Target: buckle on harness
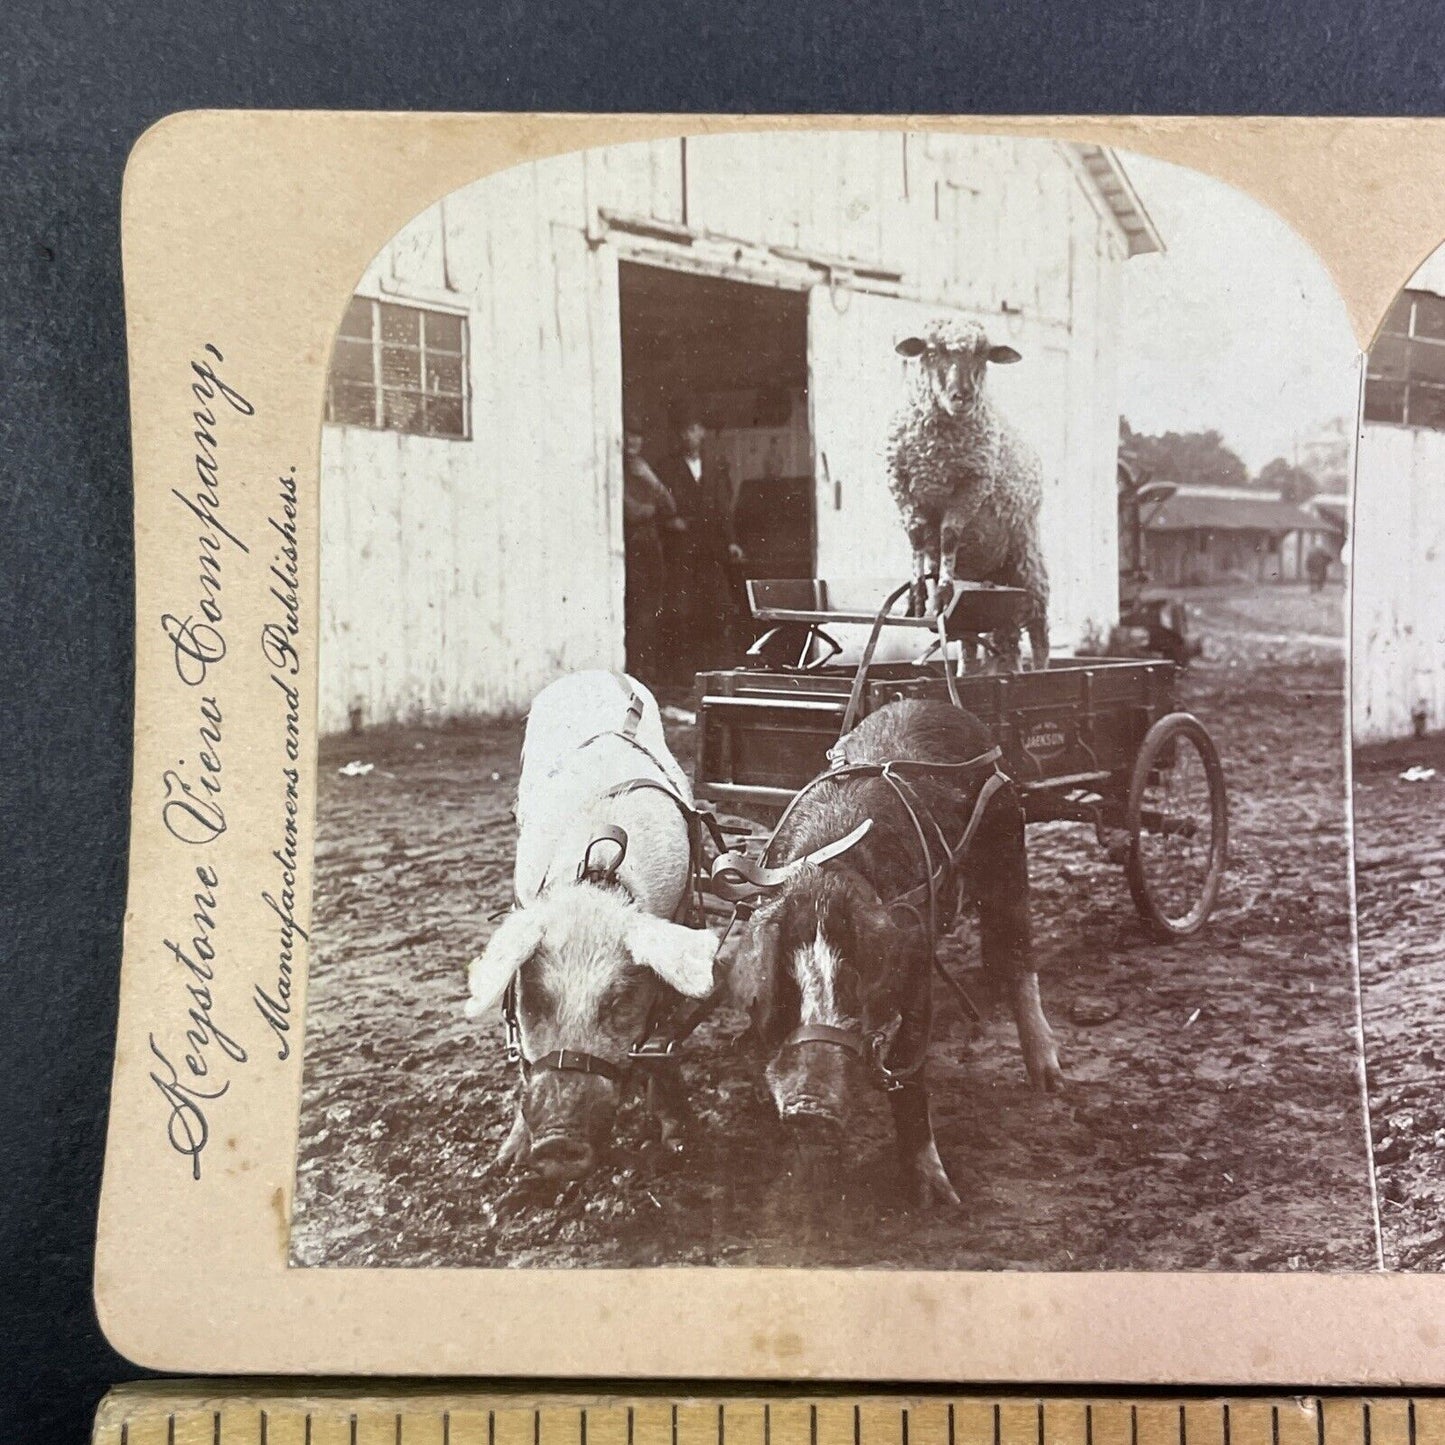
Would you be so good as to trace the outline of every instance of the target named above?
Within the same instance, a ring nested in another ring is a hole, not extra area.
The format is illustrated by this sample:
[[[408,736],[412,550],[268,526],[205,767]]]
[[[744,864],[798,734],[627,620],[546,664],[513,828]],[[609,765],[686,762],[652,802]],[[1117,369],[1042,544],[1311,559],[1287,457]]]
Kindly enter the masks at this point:
[[[627,1056],[629,1060],[641,1062],[650,1062],[668,1059],[674,1055],[678,1046],[677,1038],[650,1037],[635,1044],[629,1048]]]
[[[898,1072],[889,1069],[885,1061],[885,1051],[888,1045],[888,1038],[884,1030],[875,1030],[866,1036],[866,1060],[877,1086],[885,1093],[901,1092],[908,1084],[915,1069]]]

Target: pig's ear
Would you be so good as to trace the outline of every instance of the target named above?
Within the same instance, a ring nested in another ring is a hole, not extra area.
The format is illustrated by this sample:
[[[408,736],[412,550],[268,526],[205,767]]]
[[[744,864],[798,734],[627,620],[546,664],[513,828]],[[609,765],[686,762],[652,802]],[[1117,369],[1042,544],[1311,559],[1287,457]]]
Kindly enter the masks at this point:
[[[532,911],[515,909],[504,920],[493,935],[482,955],[472,961],[469,968],[469,996],[464,1012],[469,1019],[475,1019],[493,1010],[498,1004],[509,982],[540,945],[542,937],[542,922]]]
[[[747,1010],[753,1017],[755,1025],[761,1026],[760,1010],[765,1013],[773,992],[781,927],[774,907],[765,905],[755,911],[745,928],[729,973],[732,1000],[735,1006]]]
[[[900,339],[896,342],[895,349],[898,354],[907,358],[915,358],[923,353],[926,349],[926,343],[922,338],[915,336],[908,336]]]
[[[1004,344],[1000,344],[989,347],[986,356],[988,362],[996,364],[1010,364],[1020,362],[1022,358],[1020,353],[1012,347]]]
[[[624,936],[625,946],[638,964],[649,968],[679,993],[692,998],[703,998],[711,991],[714,980],[714,960],[720,942],[710,930],[688,928],[647,914],[637,913],[629,920]]]

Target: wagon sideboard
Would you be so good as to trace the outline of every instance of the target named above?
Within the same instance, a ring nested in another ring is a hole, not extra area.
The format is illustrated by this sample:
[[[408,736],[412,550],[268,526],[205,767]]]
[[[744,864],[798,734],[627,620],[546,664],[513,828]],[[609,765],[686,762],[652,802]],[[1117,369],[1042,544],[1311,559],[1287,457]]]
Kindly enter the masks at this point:
[[[1176,669],[1165,661],[1058,659],[1044,671],[1012,674],[975,674],[956,679],[960,703],[989,727],[1004,755],[1004,766],[1024,788],[1030,816],[1039,820],[1052,815],[1051,800],[1058,794],[1078,787],[1116,796],[1127,793],[1131,771],[1149,726],[1175,708]],[[855,675],[852,668],[822,668],[793,672],[738,669],[700,674],[697,680],[698,794],[716,801],[779,808],[828,765],[827,752],[839,737]],[[950,700],[942,664],[889,663],[870,668],[861,698],[860,717],[900,698]]]

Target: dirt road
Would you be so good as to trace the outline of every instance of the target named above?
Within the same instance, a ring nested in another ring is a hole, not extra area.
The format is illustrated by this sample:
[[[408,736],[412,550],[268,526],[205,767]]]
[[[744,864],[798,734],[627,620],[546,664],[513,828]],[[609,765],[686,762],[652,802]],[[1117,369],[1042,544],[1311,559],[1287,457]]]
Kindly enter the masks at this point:
[[[1440,1269],[1445,1263],[1445,1096],[1441,1086],[1445,1070],[1445,733],[1427,739],[1362,748],[1355,755],[1355,829],[1359,942],[1372,1122],[1386,1263],[1398,1269]]]
[[[513,1087],[497,1026],[464,1021],[465,965],[489,936],[488,914],[508,902],[519,724],[378,733],[327,742],[321,751],[314,929],[293,1250],[296,1263],[319,1265],[800,1264],[997,1269],[1367,1269],[1375,1258],[1351,968],[1343,752],[1339,589],[1316,599],[1291,589],[1274,606],[1205,599],[1198,624],[1211,647],[1183,684],[1183,702],[1208,723],[1224,758],[1232,801],[1233,862],[1216,919],[1202,938],[1172,947],[1153,942],[1136,921],[1121,871],[1106,864],[1084,830],[1053,824],[1030,832],[1036,922],[1045,1006],[1057,1030],[1069,1085],[1061,1099],[1031,1096],[1011,1024],[996,1016],[973,1038],[949,1001],[941,1008],[930,1065],[940,1152],[965,1193],[963,1211],[919,1213],[903,1207],[894,1182],[890,1131],[882,1101],[859,1127],[843,1203],[829,1207],[798,1192],[750,1060],[730,1046],[743,1021],[728,1015],[711,1022],[690,1049],[687,1068],[697,1118],[682,1156],[661,1158],[637,1103],[627,1106],[612,1165],[559,1200],[509,1197],[504,1182],[483,1176],[509,1124]],[[955,970],[976,965],[976,939],[966,925],[942,951]],[[1293,630],[1314,636],[1277,657],[1284,604]],[[677,727],[673,742],[687,759],[689,730]]]

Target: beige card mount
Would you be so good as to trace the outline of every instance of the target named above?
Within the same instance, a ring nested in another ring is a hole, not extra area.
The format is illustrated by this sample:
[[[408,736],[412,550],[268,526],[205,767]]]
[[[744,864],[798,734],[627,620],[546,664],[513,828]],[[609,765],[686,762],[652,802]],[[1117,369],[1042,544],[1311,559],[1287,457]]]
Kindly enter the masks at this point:
[[[878,464],[909,341],[939,309],[990,332],[990,393],[1041,458],[1053,671],[1073,674],[1119,606],[1118,416],[1153,407],[1152,432],[1209,430],[1188,407],[1218,385],[1220,429],[1253,475],[1311,431],[1310,394],[1329,396],[1351,458],[1364,350],[1411,273],[1445,236],[1445,128],[1433,121],[1191,118],[451,115],[199,112],[166,118],[138,142],[125,175],[123,239],[136,486],[137,690],[129,904],[95,1290],[100,1319],[116,1348],[146,1366],[190,1372],[1386,1385],[1445,1383],[1439,1278],[1387,1270],[1391,1203],[1376,1190],[1350,910],[1342,591],[1322,594],[1336,630],[1271,661],[1242,653],[1235,684],[1178,683],[1215,738],[1231,790],[1230,872],[1199,939],[1146,933],[1116,867],[1108,891],[1049,834],[1029,832],[1043,1002],[1061,1046],[1064,1093],[1034,1097],[1008,1021],[934,1030],[933,1129],[962,1208],[918,1212],[898,1192],[886,1103],[872,1099],[844,1146],[860,1170],[832,1214],[777,1202],[771,1086],[706,1025],[690,1064],[694,1112],[681,1166],[663,1159],[636,1100],[624,1103],[609,1160],[535,1208],[490,1166],[512,1122],[512,1072],[493,1013],[467,1020],[468,972],[511,900],[518,720],[541,687],[572,671],[634,667],[628,593],[644,576],[629,513],[634,432],[663,491],[687,492],[662,455],[681,400],[704,412],[703,471],[727,463],[739,554],[804,576],[906,577],[910,553]],[[1270,277],[1302,307],[1296,333],[1271,310],[1252,326],[1292,380],[1234,390],[1226,357],[1251,329],[1219,309]],[[1107,703],[1084,690],[1021,742],[1030,759],[1103,743]],[[689,739],[702,696],[660,679],[663,724],[703,795],[747,811]],[[1305,600],[1306,551],[1328,532],[1296,520],[1252,575]],[[1275,777],[1249,719],[1286,704],[1298,719],[1300,767]],[[1252,643],[1277,631],[1269,615],[1228,625]],[[1149,336],[1149,365],[1119,344]]]

